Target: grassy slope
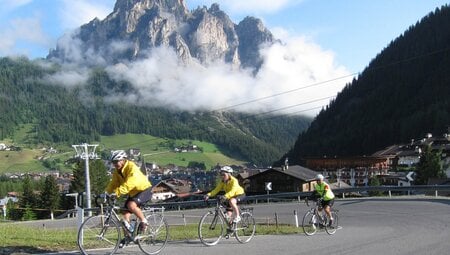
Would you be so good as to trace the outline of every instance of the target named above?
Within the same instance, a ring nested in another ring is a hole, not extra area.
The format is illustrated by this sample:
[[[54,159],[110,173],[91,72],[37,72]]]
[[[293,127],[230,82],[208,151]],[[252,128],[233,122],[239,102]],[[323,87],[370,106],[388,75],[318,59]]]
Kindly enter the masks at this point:
[[[234,164],[239,165],[244,162],[224,156],[219,149],[213,144],[198,141],[182,140],[172,140],[139,134],[124,134],[126,135],[107,136],[103,136],[100,142],[94,142],[91,144],[99,144],[97,151],[104,151],[108,152],[115,149],[124,149],[135,148],[140,149],[142,154],[146,162],[153,162],[159,165],[175,164],[181,166],[187,166],[190,161],[204,162],[208,169],[214,166],[218,163],[222,165],[227,164]],[[22,147],[22,151],[0,151],[0,173],[41,172],[46,170],[42,163],[38,158],[43,157],[51,160],[59,158],[60,162],[63,162],[74,155],[75,151],[69,146],[58,146],[56,147],[60,153],[56,154],[46,154],[43,150],[36,148],[29,148],[30,146],[24,143],[25,137],[30,133],[20,129],[15,135],[13,140],[4,140],[0,142],[9,145],[13,144]],[[198,152],[174,153],[171,144],[178,146],[191,144],[203,148],[203,153]],[[61,163],[59,165],[62,171],[71,171],[70,166],[65,166]]]

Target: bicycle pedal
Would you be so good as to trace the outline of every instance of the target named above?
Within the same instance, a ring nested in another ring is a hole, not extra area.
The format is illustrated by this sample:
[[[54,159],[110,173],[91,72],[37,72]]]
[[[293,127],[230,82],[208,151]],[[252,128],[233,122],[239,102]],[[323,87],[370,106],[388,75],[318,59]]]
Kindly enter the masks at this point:
[[[225,239],[230,239],[228,238],[230,237],[228,233],[226,236],[225,234]]]

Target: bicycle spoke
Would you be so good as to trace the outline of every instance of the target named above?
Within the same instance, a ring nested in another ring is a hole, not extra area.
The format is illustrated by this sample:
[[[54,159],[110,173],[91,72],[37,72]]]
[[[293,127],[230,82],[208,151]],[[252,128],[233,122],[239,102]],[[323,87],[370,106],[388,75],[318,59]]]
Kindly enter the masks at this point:
[[[142,251],[146,254],[150,255],[159,253],[163,249],[167,243],[168,237],[168,226],[162,215],[154,213],[156,214],[151,214],[146,216],[147,221],[148,219],[148,224],[147,228],[144,233],[139,234],[137,240],[139,246]]]
[[[81,226],[79,230],[77,243],[80,249],[83,254],[93,254],[95,249],[95,254],[113,254],[117,250],[120,239],[120,229],[118,224],[114,221],[110,221],[109,224],[103,224],[104,220],[104,216],[93,216],[85,220]]]
[[[329,223],[329,219],[327,217],[327,223],[326,227],[325,229],[327,233],[331,235],[335,233],[337,231],[338,227],[338,216],[336,212],[332,211],[333,220],[331,224],[328,224]]]
[[[254,235],[256,230],[256,224],[254,219],[251,214],[251,213],[247,212],[243,212],[241,215],[241,221],[235,224],[236,226],[235,232],[235,236],[238,241],[242,243],[246,243],[250,241]]]
[[[306,235],[312,235],[316,233],[318,224],[318,220],[316,216],[312,211],[308,211],[304,216],[303,218],[302,225],[303,230]]]
[[[204,245],[208,246],[212,246],[217,244],[220,240],[224,232],[224,223],[221,217],[213,212],[207,212],[201,219],[198,228],[198,232],[200,240]]]

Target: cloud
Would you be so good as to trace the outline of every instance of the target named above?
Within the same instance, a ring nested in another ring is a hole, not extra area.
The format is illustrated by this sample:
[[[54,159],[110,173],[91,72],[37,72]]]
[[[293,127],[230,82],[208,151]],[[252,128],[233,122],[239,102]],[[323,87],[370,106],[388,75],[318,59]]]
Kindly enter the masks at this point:
[[[23,54],[28,55],[30,50],[29,48],[21,48],[20,45],[23,44],[33,44],[39,46],[45,47],[49,47],[51,43],[50,38],[46,35],[42,29],[40,16],[36,15],[28,18],[20,18],[9,21],[5,29],[0,30],[0,38],[3,38],[0,41],[0,55],[6,55]]]
[[[62,0],[62,5],[60,9],[59,16],[62,23],[62,27],[66,29],[72,29],[80,26],[89,22],[97,17],[101,20],[105,18],[112,11],[111,2],[110,0],[99,0],[95,1],[85,0]]]
[[[230,12],[234,14],[246,14],[253,13],[251,14],[260,13],[273,13],[281,10],[304,1],[304,0],[249,0],[228,0],[224,1],[208,0],[187,0],[190,9],[195,7],[204,5],[209,6],[213,3],[218,3],[222,9],[227,10],[227,13]]]
[[[28,4],[32,2],[34,0],[13,0],[15,1],[9,0],[0,0],[0,5],[1,7],[0,12],[1,14],[6,13],[23,6]]]
[[[337,94],[351,78],[348,71],[335,63],[333,52],[324,50],[306,38],[296,37],[294,38],[285,38],[285,44],[277,44],[260,49],[264,59],[264,64],[255,77],[249,70],[237,70],[228,64],[217,62],[206,67],[195,61],[187,65],[180,62],[172,49],[164,48],[156,48],[147,58],[129,63],[123,63],[108,67],[107,71],[112,78],[118,81],[129,81],[136,91],[125,95],[110,95],[108,101],[115,101],[124,100],[131,104],[162,106],[179,110],[198,111],[208,111],[222,109],[234,110],[243,112],[262,113],[272,112],[286,114],[296,112],[313,116]],[[343,78],[332,82],[339,77]]]

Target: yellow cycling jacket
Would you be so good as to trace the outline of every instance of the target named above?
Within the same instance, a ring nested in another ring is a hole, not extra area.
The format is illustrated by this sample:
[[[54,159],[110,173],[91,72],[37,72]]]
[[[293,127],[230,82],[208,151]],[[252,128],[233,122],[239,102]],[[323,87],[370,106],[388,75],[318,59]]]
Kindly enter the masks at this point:
[[[127,194],[132,197],[141,192],[152,186],[149,180],[133,162],[127,160],[123,168],[119,170],[115,169],[113,173],[112,178],[106,189],[106,192],[111,193],[115,192],[117,196],[125,195]]]
[[[218,192],[223,191],[225,192],[225,197],[228,199],[241,195],[245,194],[244,190],[239,184],[238,180],[234,177],[230,175],[230,179],[226,182],[225,182],[221,180],[217,186],[212,191],[207,194],[209,196],[215,196]]]
[[[335,196],[330,187],[329,184],[326,183],[322,181],[322,183],[320,184],[317,183],[314,187],[316,192],[322,197],[324,201],[328,201],[332,199],[334,199]]]

